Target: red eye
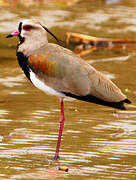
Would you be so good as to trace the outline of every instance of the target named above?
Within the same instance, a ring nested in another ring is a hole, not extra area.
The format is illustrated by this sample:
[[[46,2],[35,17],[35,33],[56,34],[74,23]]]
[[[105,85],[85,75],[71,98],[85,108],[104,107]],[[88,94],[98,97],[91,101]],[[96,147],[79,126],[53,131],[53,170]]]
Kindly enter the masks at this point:
[[[26,25],[22,27],[24,28],[23,29],[27,31],[29,31],[33,28],[32,27],[31,25]]]

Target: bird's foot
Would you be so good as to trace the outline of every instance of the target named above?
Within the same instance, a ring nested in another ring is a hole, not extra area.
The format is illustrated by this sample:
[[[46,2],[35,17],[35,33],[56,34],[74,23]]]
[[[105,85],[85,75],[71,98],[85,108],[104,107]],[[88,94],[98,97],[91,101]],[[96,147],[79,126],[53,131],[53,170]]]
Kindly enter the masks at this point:
[[[55,161],[59,160],[59,155],[55,155],[52,160]]]
[[[46,163],[50,165],[54,164],[59,163],[58,159],[59,161],[59,156],[57,155],[56,154],[53,158],[49,158],[44,160],[41,160],[41,162]]]

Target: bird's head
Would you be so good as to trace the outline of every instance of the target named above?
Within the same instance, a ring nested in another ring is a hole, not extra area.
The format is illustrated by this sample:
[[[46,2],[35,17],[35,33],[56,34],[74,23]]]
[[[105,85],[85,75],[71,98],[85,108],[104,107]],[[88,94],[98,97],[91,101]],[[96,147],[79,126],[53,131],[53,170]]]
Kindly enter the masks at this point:
[[[34,41],[34,40],[37,41],[39,39],[43,39],[43,40],[48,42],[47,37],[47,32],[50,33],[58,42],[58,40],[55,35],[51,32],[45,27],[43,26],[38,22],[34,20],[23,20],[23,21],[19,23],[18,30],[14,31],[16,32],[11,33],[6,36],[8,38],[15,36],[18,36],[21,42],[23,42],[25,40],[30,39]]]

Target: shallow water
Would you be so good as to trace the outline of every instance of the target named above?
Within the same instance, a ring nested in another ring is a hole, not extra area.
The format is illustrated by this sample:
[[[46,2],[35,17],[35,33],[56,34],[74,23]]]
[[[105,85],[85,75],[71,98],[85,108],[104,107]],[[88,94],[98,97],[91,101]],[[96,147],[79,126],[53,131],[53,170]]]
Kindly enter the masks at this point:
[[[84,57],[87,61],[93,59],[93,66],[102,72],[114,81],[129,98],[134,103],[126,106],[128,111],[117,111],[110,108],[79,101],[65,102],[65,114],[66,118],[61,147],[60,158],[59,162],[55,164],[47,160],[53,157],[56,145],[59,125],[59,117],[60,113],[59,100],[55,97],[47,95],[35,88],[24,76],[16,61],[15,50],[17,42],[17,38],[5,39],[6,34],[15,30],[20,19],[29,18],[38,18],[43,21],[46,26],[52,30],[60,39],[65,40],[65,33],[68,31],[81,33],[99,37],[105,37],[129,39],[136,39],[136,17],[135,10],[136,4],[135,0],[126,1],[110,4],[100,0],[96,1],[85,0],[68,7],[58,3],[26,7],[22,5],[12,6],[0,6],[0,90],[1,94],[0,99],[0,179],[6,180],[9,179],[47,179],[52,180],[59,179],[69,179],[74,180],[81,179],[85,180],[96,179],[136,179],[136,164],[135,160],[136,152],[136,103],[135,99],[136,93],[135,87],[136,83],[135,73],[136,75],[135,50],[130,51],[120,50],[97,50]],[[122,62],[121,60],[115,61],[99,61],[102,59],[124,56],[130,56]],[[57,170],[60,165],[68,166],[69,173]],[[50,42],[55,42],[49,35]]]

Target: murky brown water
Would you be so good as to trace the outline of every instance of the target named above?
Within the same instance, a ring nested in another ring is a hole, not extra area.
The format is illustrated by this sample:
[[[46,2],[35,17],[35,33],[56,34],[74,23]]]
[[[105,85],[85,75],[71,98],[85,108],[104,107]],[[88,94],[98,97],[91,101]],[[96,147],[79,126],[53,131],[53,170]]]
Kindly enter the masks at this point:
[[[76,180],[80,179],[84,180],[97,179],[136,179],[136,98],[136,62],[135,51],[120,51],[98,50],[83,58],[90,60],[90,59],[98,60],[93,63],[94,67],[103,72],[115,82],[122,90],[132,100],[133,104],[127,106],[128,111],[124,112],[120,111],[116,111],[110,108],[96,105],[79,101],[65,102],[65,111],[66,119],[61,148],[60,159],[59,164],[51,164],[46,161],[41,161],[52,157],[55,150],[59,125],[59,100],[55,97],[49,96],[41,92],[31,85],[20,70],[17,63],[15,53],[16,39],[5,39],[6,34],[15,30],[20,19],[29,18],[38,18],[60,38],[64,40],[66,31],[76,32],[101,37],[106,37],[130,39],[136,39],[136,4],[135,0],[124,1],[117,4],[107,4],[101,0],[94,1],[86,0],[78,3],[70,7],[66,7],[62,4],[51,4],[33,7],[15,6],[9,7],[1,6],[0,9],[0,179],[6,180],[9,179],[20,179],[24,180],[41,179],[55,180],[66,179]],[[103,58],[107,58],[123,56],[130,56],[124,61],[97,61]],[[63,165],[70,168],[68,173],[57,170],[59,165]],[[49,37],[50,42],[54,41]]]

